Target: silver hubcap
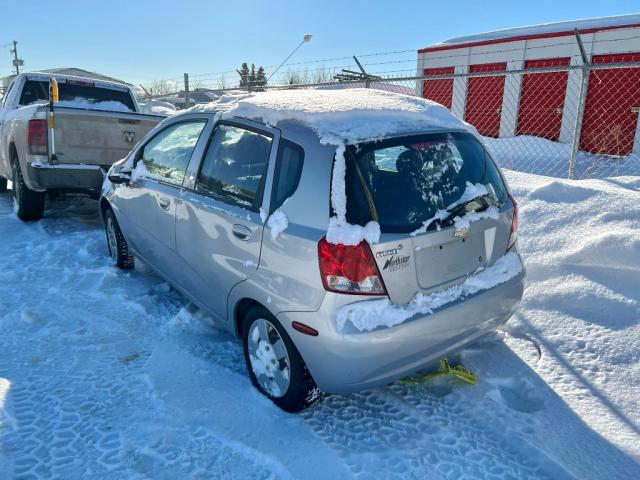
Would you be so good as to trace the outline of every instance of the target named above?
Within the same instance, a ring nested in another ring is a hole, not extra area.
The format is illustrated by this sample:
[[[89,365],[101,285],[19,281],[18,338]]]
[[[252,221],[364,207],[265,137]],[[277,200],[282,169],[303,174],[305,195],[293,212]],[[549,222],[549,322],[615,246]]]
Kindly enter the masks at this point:
[[[252,370],[260,385],[271,397],[282,397],[288,390],[290,383],[290,360],[284,342],[274,325],[265,319],[256,319],[251,326],[248,337],[248,344],[249,356]]]
[[[117,260],[117,241],[116,237],[115,228],[112,218],[108,216],[107,221],[107,237],[109,249],[110,254],[112,259],[115,261]]]

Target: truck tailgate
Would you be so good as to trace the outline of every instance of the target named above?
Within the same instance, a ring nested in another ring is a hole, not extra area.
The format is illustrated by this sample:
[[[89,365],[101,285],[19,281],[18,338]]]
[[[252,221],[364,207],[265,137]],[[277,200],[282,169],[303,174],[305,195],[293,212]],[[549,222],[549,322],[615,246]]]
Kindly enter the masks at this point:
[[[54,111],[55,119],[55,152],[59,163],[74,163],[93,164],[109,166],[126,155],[141,138],[165,117],[135,113],[128,113],[60,107],[56,107]]]

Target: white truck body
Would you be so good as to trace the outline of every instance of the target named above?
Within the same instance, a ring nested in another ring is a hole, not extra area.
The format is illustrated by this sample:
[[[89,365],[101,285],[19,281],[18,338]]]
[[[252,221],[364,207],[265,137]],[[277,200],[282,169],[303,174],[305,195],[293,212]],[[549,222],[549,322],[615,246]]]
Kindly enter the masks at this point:
[[[0,178],[12,179],[18,165],[25,185],[30,191],[41,192],[49,190],[83,192],[95,196],[99,193],[105,173],[113,163],[124,157],[141,138],[165,117],[140,113],[140,108],[131,89],[127,85],[84,78],[37,73],[24,73],[15,77],[0,104]],[[53,106],[54,129],[51,124],[48,85],[53,75],[59,84],[60,101]],[[35,127],[40,128],[35,134],[41,144],[34,149],[33,139]],[[30,125],[33,120],[40,121]]]

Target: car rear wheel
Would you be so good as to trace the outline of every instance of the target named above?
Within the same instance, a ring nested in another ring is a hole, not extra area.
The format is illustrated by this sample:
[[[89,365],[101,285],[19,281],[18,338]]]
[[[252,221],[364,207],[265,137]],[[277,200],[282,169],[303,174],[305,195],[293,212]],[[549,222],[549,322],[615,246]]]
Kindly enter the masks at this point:
[[[252,308],[246,315],[243,322],[243,342],[246,365],[253,385],[279,407],[288,412],[297,412],[310,406],[321,398],[321,394],[311,376],[300,354],[284,329],[279,323],[276,318],[263,308]]]
[[[41,219],[44,213],[45,201],[45,192],[39,192],[29,189],[25,183],[18,161],[13,161],[13,175],[12,180],[14,197],[17,204],[17,216],[24,221],[36,221]]]
[[[133,268],[135,264],[134,256],[131,252],[115,218],[113,211],[108,207],[105,212],[105,228],[109,252],[113,261],[119,268],[127,270]]]

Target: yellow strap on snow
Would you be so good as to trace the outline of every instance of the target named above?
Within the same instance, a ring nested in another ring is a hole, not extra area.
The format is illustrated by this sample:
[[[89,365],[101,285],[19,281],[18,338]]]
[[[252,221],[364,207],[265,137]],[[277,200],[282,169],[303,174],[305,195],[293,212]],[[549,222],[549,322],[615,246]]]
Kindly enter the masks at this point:
[[[401,380],[405,383],[414,384],[420,384],[441,376],[452,375],[464,381],[473,385],[477,383],[478,377],[469,371],[462,365],[458,365],[451,367],[447,358],[445,356],[440,362],[440,369],[436,372],[432,372],[417,376],[410,377],[406,377]]]

